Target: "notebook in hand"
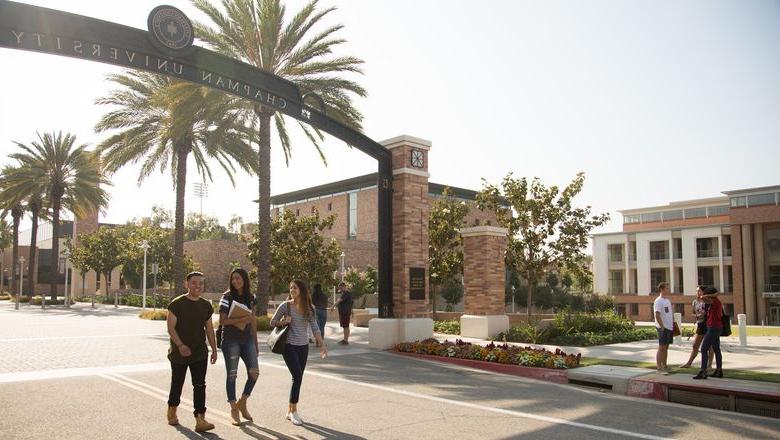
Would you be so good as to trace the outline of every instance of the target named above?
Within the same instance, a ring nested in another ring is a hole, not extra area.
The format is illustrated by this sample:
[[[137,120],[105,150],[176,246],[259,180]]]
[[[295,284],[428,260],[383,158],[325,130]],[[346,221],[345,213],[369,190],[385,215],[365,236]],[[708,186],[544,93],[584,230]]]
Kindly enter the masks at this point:
[[[252,311],[247,307],[243,304],[237,301],[233,301],[229,310],[228,314],[228,318],[232,319],[235,318],[240,318],[252,315]],[[246,327],[246,322],[241,324],[232,324],[242,330]]]

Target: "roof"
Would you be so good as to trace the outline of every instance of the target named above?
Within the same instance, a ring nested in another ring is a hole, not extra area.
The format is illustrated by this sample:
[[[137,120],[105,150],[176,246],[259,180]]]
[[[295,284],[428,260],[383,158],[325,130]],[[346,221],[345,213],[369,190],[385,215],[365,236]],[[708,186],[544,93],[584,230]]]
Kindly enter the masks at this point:
[[[776,186],[771,186],[751,188],[736,190],[727,191],[723,191],[722,193],[729,196],[740,195],[745,195],[753,193],[768,192],[775,192],[780,191],[780,185],[774,185]]]

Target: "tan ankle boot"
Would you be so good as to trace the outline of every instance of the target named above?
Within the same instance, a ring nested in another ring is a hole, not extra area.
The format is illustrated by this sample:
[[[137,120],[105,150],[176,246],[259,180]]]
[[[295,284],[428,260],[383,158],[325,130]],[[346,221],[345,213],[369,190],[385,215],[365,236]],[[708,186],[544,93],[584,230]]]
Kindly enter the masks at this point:
[[[205,420],[205,414],[197,414],[196,417],[196,421],[195,432],[203,432],[211,430],[215,428],[215,426]]]
[[[247,408],[247,402],[248,396],[244,395],[242,395],[242,396],[237,402],[237,406],[241,413],[241,416],[245,419],[249,421],[253,421],[253,419]]]
[[[229,402],[231,408],[230,412],[232,424],[235,426],[240,426],[239,410],[238,406],[236,402]]]
[[[169,425],[178,425],[177,411],[177,407],[173,406],[168,406],[167,413],[167,420]]]

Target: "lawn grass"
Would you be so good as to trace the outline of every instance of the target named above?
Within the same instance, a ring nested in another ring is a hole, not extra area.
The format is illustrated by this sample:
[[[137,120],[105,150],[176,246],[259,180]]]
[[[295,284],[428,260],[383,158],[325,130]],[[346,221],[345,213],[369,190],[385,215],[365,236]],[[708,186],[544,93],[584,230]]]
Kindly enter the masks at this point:
[[[759,372],[747,370],[735,370],[723,369],[724,378],[780,383],[780,374],[772,373]],[[645,362],[625,360],[618,360],[601,358],[583,357],[580,362],[580,366],[603,365],[607,365],[631,367],[645,368],[654,372],[656,368],[655,362]],[[698,372],[698,368],[680,368],[672,367],[671,374],[677,373],[694,375]]]

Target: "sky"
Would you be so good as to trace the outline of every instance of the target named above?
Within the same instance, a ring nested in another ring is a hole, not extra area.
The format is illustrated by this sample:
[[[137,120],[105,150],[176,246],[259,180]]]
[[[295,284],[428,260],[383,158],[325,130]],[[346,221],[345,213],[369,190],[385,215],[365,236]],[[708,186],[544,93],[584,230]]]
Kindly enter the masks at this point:
[[[547,184],[565,185],[580,171],[586,172],[586,183],[576,203],[593,207],[594,213],[610,212],[612,221],[595,232],[620,231],[622,219],[616,210],[666,204],[672,201],[719,196],[721,191],[780,184],[780,2],[764,0],[659,2],[655,1],[471,1],[395,0],[349,1],[321,0],[320,7],[337,7],[322,24],[344,24],[340,36],[347,40],[336,55],[353,55],[365,60],[364,74],[356,78],[368,91],[368,97],[355,99],[363,114],[365,134],[377,141],[405,134],[432,141],[429,164],[431,182],[478,190],[485,180],[497,184],[509,172],[517,176],[538,177]],[[94,125],[108,108],[94,105],[94,100],[112,90],[104,76],[122,69],[100,63],[0,48],[0,164],[11,162],[6,156],[17,148],[12,141],[31,142],[37,131],[63,130],[75,134],[79,142],[95,145],[106,136],[94,133]],[[326,167],[301,132],[293,132],[293,158],[287,168],[278,140],[272,142],[271,193],[278,194],[377,171],[373,160],[332,137],[325,142]],[[119,223],[149,215],[154,204],[173,210],[175,197],[170,174],[155,174],[138,186],[138,166],[128,166],[112,176],[111,202],[101,221]],[[235,188],[218,168],[202,210],[226,223],[234,213],[256,222],[257,182],[252,176],[237,174]],[[59,1],[36,0],[26,2],[146,29],[147,14],[161,2],[145,0],[114,2],[85,0]],[[200,212],[200,200],[194,196],[194,183],[201,180],[189,165],[186,212]],[[203,18],[188,1],[166,0],[197,21]],[[290,16],[305,3],[285,0]]]

